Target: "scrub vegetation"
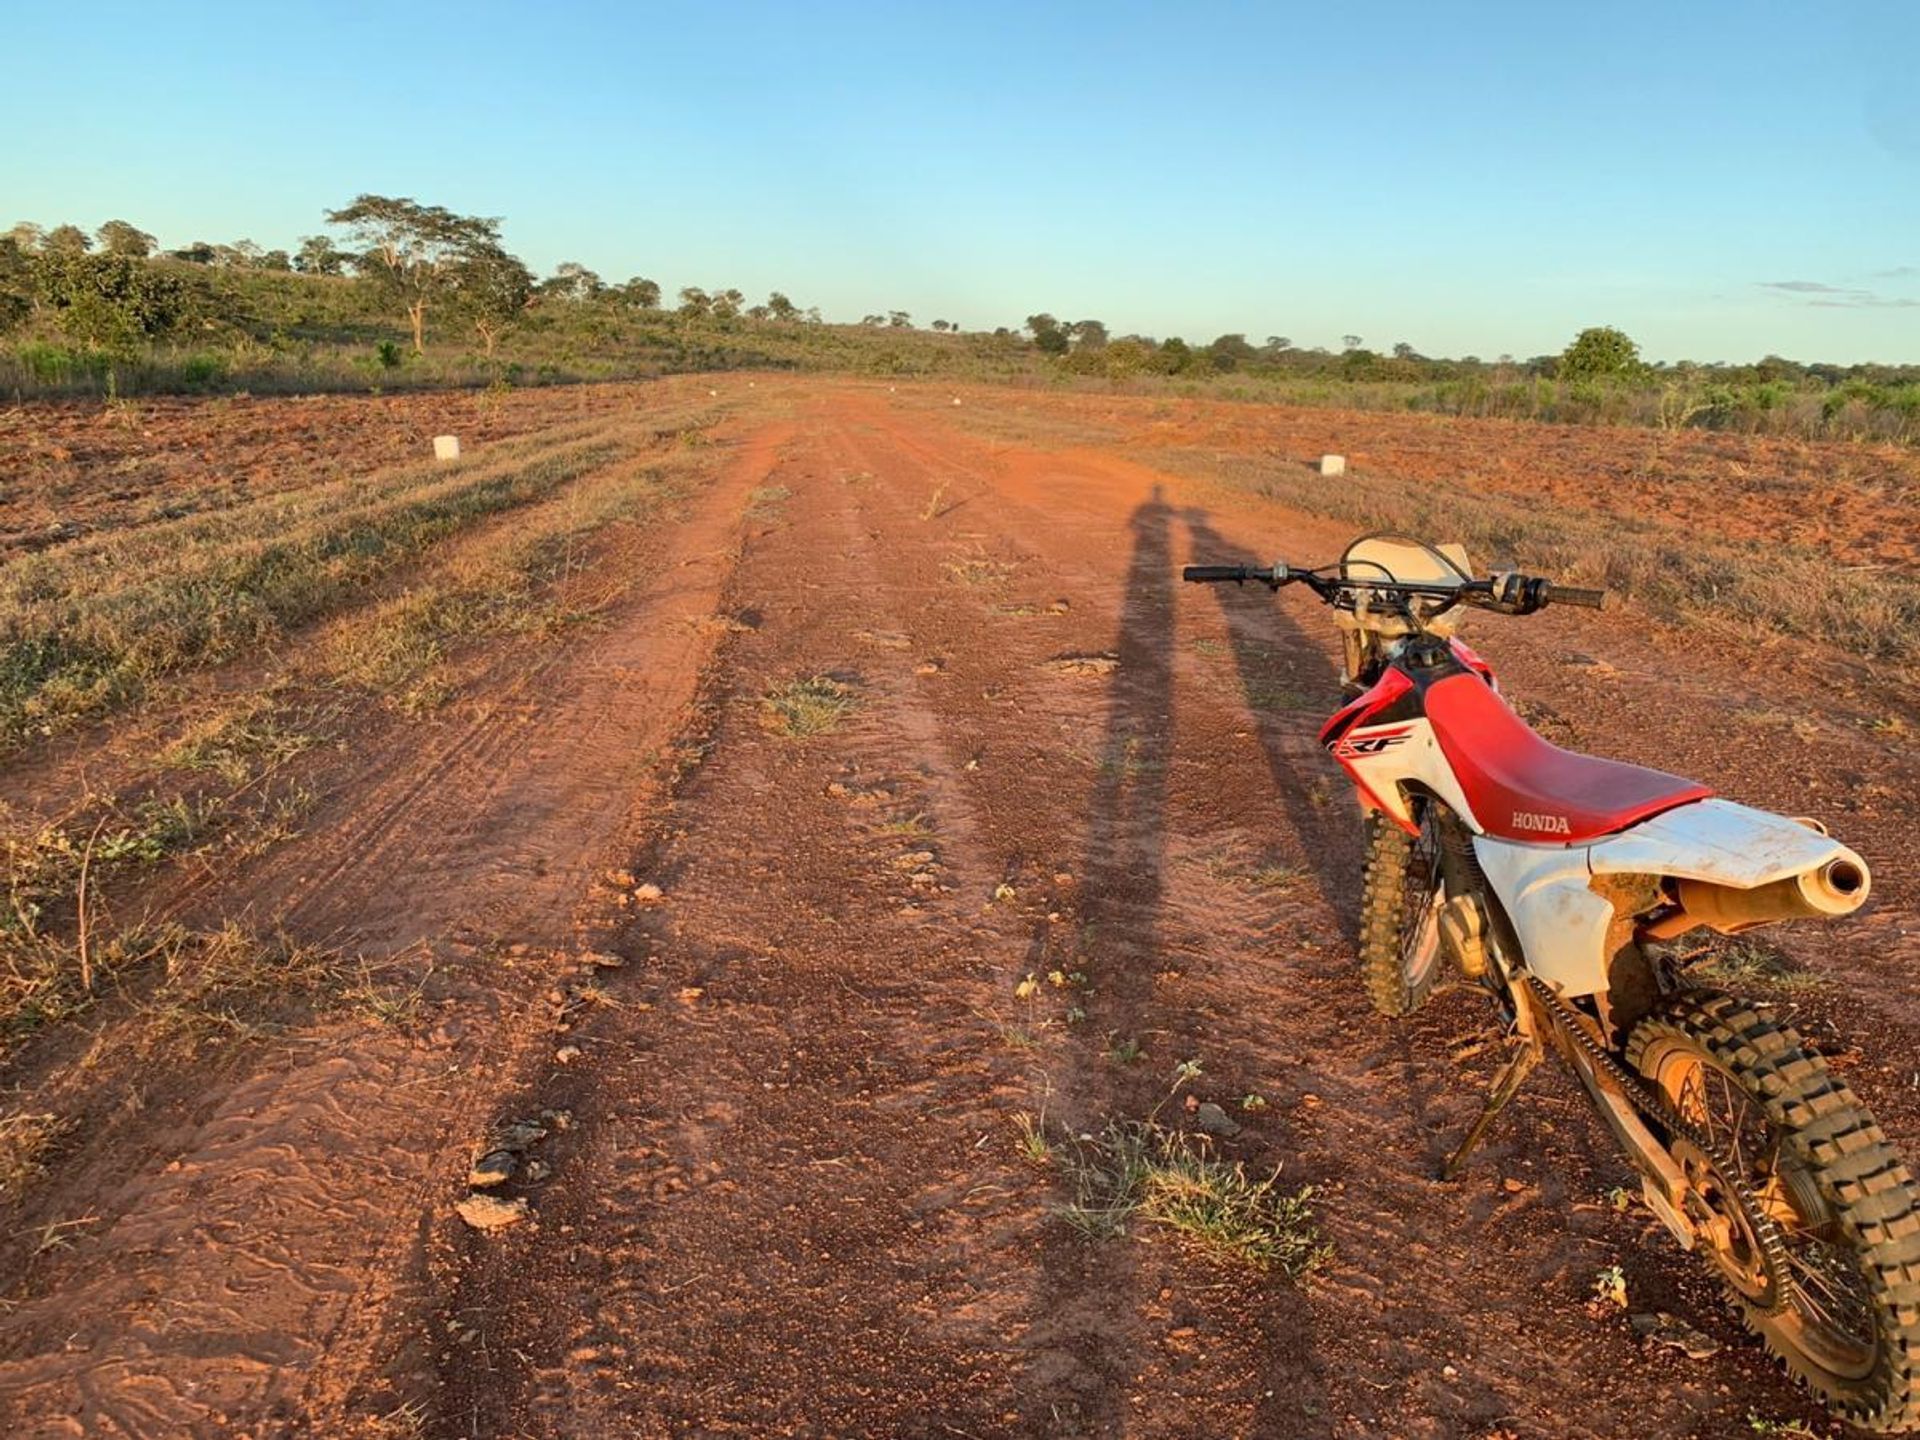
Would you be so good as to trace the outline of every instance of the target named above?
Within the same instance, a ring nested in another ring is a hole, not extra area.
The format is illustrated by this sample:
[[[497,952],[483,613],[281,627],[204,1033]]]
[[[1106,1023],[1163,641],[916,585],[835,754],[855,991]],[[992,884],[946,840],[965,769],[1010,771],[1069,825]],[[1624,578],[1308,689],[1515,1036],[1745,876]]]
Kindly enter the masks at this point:
[[[91,235],[76,225],[21,222],[0,238],[0,393],[19,399],[57,396],[521,386],[751,367],[1101,386],[1302,405],[1421,411],[1469,416],[1915,443],[1920,437],[1920,366],[1804,364],[1774,355],[1751,365],[1644,362],[1631,338],[1609,326],[1587,328],[1558,355],[1436,358],[1402,340],[1380,350],[1349,334],[1337,350],[1230,332],[1206,341],[1114,333],[1099,319],[1062,320],[1050,313],[922,323],[902,309],[873,310],[855,323],[832,323],[777,290],[758,300],[731,286],[685,285],[671,296],[651,277],[608,280],[579,262],[565,262],[542,280],[504,246],[498,219],[457,214],[404,197],[365,195],[324,215],[329,229],[286,248],[196,242],[170,251],[129,221],[110,220]]]

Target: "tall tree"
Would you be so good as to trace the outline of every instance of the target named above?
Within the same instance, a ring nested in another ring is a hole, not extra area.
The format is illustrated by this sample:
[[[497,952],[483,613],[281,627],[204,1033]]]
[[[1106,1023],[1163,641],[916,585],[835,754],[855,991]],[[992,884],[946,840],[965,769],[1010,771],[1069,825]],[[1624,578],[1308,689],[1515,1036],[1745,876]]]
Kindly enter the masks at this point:
[[[684,318],[702,318],[712,313],[713,305],[712,298],[701,287],[690,286],[682,288],[678,293],[679,303],[678,312]]]
[[[15,224],[2,238],[11,241],[22,254],[35,254],[43,247],[46,232],[42,226],[30,221],[22,221]]]
[[[1070,348],[1070,338],[1066,330],[1054,316],[1046,312],[1028,316],[1025,327],[1032,333],[1035,346],[1044,353],[1063,356]]]
[[[800,313],[798,307],[782,292],[776,290],[770,292],[765,305],[772,319],[782,321],[790,321],[796,319]]]
[[[598,274],[579,262],[567,261],[560,264],[549,279],[539,285],[541,295],[576,303],[584,303],[596,299],[606,287]]]
[[[653,310],[659,308],[662,294],[660,285],[651,279],[636,276],[630,279],[622,286],[618,287],[618,292],[623,303],[642,310]]]
[[[499,245],[499,219],[457,215],[443,207],[422,205],[413,199],[362,194],[351,205],[327,213],[328,223],[346,228],[354,243],[364,248],[367,262],[363,268],[388,287],[404,307],[411,330],[415,354],[424,353],[424,327],[428,307],[445,300],[457,287],[461,268]]]
[[[32,261],[26,251],[10,233],[0,237],[0,333],[4,333],[25,320],[31,312],[33,303],[33,288]]]
[[[1639,357],[1639,345],[1615,327],[1590,327],[1580,332],[1559,358],[1557,374],[1574,379],[1597,378],[1631,378],[1646,369]]]
[[[61,252],[44,255],[35,264],[39,296],[58,316],[63,329],[80,341],[112,348],[128,348],[141,341],[162,337],[188,316],[194,294],[176,273],[124,256]]]
[[[299,247],[292,258],[292,265],[295,270],[306,274],[330,276],[342,276],[350,256],[338,249],[329,237],[315,235],[302,237]]]
[[[1088,350],[1103,349],[1109,342],[1109,332],[1104,323],[1094,319],[1084,319],[1073,323],[1069,329],[1076,348]]]
[[[86,253],[92,249],[93,241],[80,227],[72,224],[62,224],[45,233],[41,246],[43,253],[61,255]]]
[[[497,245],[475,250],[463,260],[453,278],[462,304],[482,341],[486,355],[492,357],[500,336],[525,312],[536,288],[532,272],[522,261]]]
[[[132,258],[146,258],[153,253],[157,245],[156,237],[123,220],[115,219],[103,223],[96,232],[96,237],[104,253]]]

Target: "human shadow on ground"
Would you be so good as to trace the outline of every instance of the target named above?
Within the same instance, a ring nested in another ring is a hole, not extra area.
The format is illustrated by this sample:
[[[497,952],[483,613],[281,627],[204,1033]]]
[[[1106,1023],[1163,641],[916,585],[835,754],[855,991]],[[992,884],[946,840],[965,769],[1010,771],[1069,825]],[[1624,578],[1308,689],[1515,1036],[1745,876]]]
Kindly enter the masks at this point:
[[[1070,958],[1038,939],[1035,960],[1084,970],[1088,978],[1086,1040],[1067,1047],[1063,1070],[1050,1077],[1055,1097],[1076,1133],[1097,1133],[1109,1121],[1147,1118],[1169,1097],[1165,1064],[1126,1066],[1110,1060],[1093,1035],[1140,1035],[1152,1022],[1157,976],[1182,962],[1168,950],[1165,907],[1169,793],[1176,719],[1175,664],[1177,577],[1173,567],[1176,512],[1158,488],[1130,516],[1131,552],[1124,583],[1113,673],[1096,755],[1097,773],[1088,797],[1080,878],[1080,931]],[[1142,1253],[1128,1236],[1090,1244],[1063,1225],[1052,1228],[1042,1248],[1043,1315],[1031,1340],[1049,1359],[1024,1407],[1024,1434],[1125,1434],[1139,1419],[1132,1401],[1143,1371],[1163,1360],[1138,1341],[1143,1294]],[[1304,1297],[1283,1284],[1250,1317],[1259,1332],[1253,1350],[1294,1370],[1281,1412],[1259,1434],[1325,1435],[1325,1406],[1311,1354],[1311,1314]]]

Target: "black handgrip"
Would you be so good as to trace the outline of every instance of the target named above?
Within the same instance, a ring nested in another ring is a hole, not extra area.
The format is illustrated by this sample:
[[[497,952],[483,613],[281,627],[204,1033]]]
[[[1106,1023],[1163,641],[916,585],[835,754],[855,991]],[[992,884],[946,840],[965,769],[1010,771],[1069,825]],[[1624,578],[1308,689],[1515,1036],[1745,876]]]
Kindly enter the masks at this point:
[[[1579,588],[1550,583],[1545,599],[1547,603],[1557,605],[1569,605],[1600,610],[1607,609],[1608,590],[1602,589]]]
[[[1240,582],[1253,577],[1254,572],[1244,565],[1189,565],[1183,568],[1183,580],[1190,582],[1208,582],[1227,581]]]

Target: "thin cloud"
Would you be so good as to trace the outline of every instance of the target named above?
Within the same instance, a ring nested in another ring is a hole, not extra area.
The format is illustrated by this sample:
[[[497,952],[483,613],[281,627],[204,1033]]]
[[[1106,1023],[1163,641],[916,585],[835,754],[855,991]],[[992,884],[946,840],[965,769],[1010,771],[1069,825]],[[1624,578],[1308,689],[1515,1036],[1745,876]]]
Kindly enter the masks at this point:
[[[1818,308],[1920,308],[1920,299],[1905,297],[1892,297],[1864,294],[1860,296],[1841,299],[1817,299],[1807,302],[1810,306]]]
[[[1920,308],[1920,299],[1885,295],[1863,288],[1838,286],[1814,280],[1795,279],[1769,282],[1757,282],[1758,288],[1766,289],[1785,296],[1806,297],[1804,304],[1817,308]],[[1885,273],[1885,279],[1920,273],[1916,267],[1901,267]]]
[[[1871,278],[1878,279],[1903,279],[1920,277],[1920,266],[1910,265],[1902,265],[1873,273]]]

